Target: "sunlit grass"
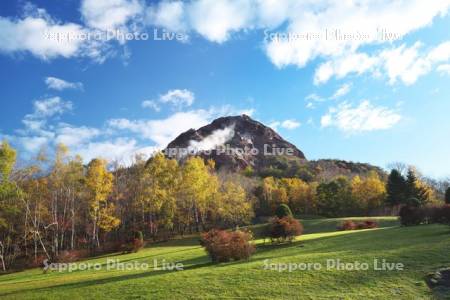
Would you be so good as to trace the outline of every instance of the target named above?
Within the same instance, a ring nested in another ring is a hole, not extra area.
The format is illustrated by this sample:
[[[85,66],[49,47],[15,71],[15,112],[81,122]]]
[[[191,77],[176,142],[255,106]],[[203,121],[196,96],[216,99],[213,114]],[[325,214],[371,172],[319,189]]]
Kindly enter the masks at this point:
[[[126,271],[101,269],[68,273],[50,272],[44,275],[42,270],[36,269],[0,276],[0,298],[5,299],[168,299],[231,298],[280,299],[286,298],[307,299],[392,299],[429,299],[432,295],[423,279],[427,273],[443,266],[450,265],[450,230],[448,226],[434,225],[411,227],[398,227],[397,221],[392,218],[380,218],[383,228],[369,230],[337,232],[334,227],[342,220],[330,219],[304,220],[305,232],[312,232],[302,236],[291,243],[279,245],[263,244],[263,240],[257,239],[257,252],[249,261],[212,264],[195,237],[152,245],[138,253],[97,258],[85,262],[105,264],[107,259],[118,259],[122,262],[147,262],[152,266],[153,260],[184,263],[184,271],[146,270],[134,270]],[[373,265],[374,258],[385,259],[390,262],[402,262],[405,266],[405,271],[346,271],[330,270],[282,272],[264,269],[265,262],[276,263],[296,263],[305,262],[325,264],[326,259],[338,259],[344,262],[360,261]]]

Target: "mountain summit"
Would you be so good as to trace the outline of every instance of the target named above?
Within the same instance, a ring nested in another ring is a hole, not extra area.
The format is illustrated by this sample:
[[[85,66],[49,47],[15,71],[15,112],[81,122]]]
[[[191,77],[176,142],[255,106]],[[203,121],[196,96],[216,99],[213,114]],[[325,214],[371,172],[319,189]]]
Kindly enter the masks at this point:
[[[168,157],[182,159],[190,155],[198,155],[206,159],[213,159],[216,163],[218,169],[225,168],[231,170],[242,170],[249,166],[256,170],[261,170],[272,165],[281,158],[285,160],[305,161],[306,159],[303,153],[294,145],[285,140],[277,133],[272,129],[246,115],[236,116],[222,117],[215,120],[211,123],[197,130],[191,129],[181,134],[166,147],[165,152]]]

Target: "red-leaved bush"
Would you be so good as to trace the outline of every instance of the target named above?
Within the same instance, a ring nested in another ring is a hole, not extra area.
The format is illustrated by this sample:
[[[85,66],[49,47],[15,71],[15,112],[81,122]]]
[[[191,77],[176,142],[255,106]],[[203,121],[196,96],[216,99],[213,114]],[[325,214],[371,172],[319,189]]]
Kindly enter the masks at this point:
[[[346,231],[347,230],[352,230],[367,229],[378,228],[378,223],[374,220],[366,220],[359,222],[355,222],[351,220],[346,220],[342,222],[342,223],[338,228],[338,230]]]
[[[344,230],[342,231],[349,230],[353,230],[357,228],[357,225],[351,220],[346,220],[342,222],[342,224],[337,228],[340,230]]]
[[[255,247],[251,242],[253,239],[251,232],[237,230],[232,232],[223,230],[213,229],[201,235],[201,244],[205,249],[213,262],[227,262],[231,260],[235,260],[248,259],[255,251]]]
[[[364,222],[363,220],[364,228],[365,229],[369,229],[378,228],[378,222],[377,222],[374,220],[365,220]]]
[[[272,242],[276,241],[277,242],[292,241],[296,236],[300,236],[303,232],[303,227],[301,223],[297,220],[289,216],[281,218],[281,219],[277,217],[273,218],[269,224],[268,232]]]

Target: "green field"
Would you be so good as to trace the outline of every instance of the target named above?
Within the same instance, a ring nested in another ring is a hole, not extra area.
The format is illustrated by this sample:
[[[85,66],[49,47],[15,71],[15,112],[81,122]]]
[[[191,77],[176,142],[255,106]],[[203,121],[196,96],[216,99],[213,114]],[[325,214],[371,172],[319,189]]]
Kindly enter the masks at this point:
[[[198,243],[198,238],[192,237],[149,246],[138,253],[101,257],[83,262],[103,264],[100,270],[75,271],[70,273],[53,271],[44,275],[41,269],[36,269],[0,276],[0,299],[196,299],[200,298],[259,299],[432,299],[434,295],[424,282],[424,275],[443,266],[450,266],[450,230],[448,226],[438,225],[427,225],[412,227],[399,227],[394,217],[378,218],[382,228],[369,230],[336,232],[335,227],[343,219],[316,219],[303,221],[305,234],[292,243],[274,246],[258,241],[257,253],[248,261],[212,264]],[[122,262],[147,262],[153,265],[153,260],[184,263],[184,271],[153,270],[106,270],[106,258],[118,259]],[[324,266],[321,270],[283,272],[263,269],[267,259],[271,263],[317,263]],[[339,259],[344,263],[357,261],[371,265],[368,271],[326,270],[326,259]],[[405,271],[377,271],[372,268],[374,258],[404,264]]]

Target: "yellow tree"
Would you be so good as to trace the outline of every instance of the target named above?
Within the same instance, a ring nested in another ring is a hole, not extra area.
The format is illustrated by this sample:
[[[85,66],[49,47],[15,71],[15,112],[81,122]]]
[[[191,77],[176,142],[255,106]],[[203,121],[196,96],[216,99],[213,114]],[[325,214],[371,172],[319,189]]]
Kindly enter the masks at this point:
[[[184,164],[182,168],[182,179],[180,187],[179,208],[179,212],[178,216],[180,221],[185,225],[190,227],[194,222],[198,231],[200,230],[199,225],[205,221],[208,207],[211,207],[217,194],[218,186],[218,178],[212,174],[211,164],[206,165],[201,157],[190,157]]]
[[[287,193],[289,202],[289,206],[293,211],[297,213],[308,214],[314,212],[316,207],[315,200],[315,189],[316,185],[315,183],[309,184],[297,178],[281,178],[281,184],[287,189]]]
[[[251,203],[247,199],[246,192],[240,185],[235,183],[231,181],[227,181],[223,183],[219,191],[217,215],[227,225],[236,226],[236,225],[249,223],[253,215],[253,208]]]
[[[357,207],[364,210],[369,211],[373,209],[381,207],[383,205],[386,195],[386,188],[384,183],[376,172],[371,172],[367,178],[363,179],[356,175],[352,180],[351,184],[352,188],[352,197],[356,203],[355,203]]]
[[[148,213],[150,225],[150,233],[155,234],[159,224],[169,229],[173,227],[173,220],[175,215],[176,203],[176,194],[178,190],[178,186],[180,181],[179,167],[177,161],[173,159],[168,159],[161,153],[157,153],[149,162],[145,168],[140,183],[141,194],[139,192],[140,201],[144,206],[144,212]],[[155,220],[157,216],[159,216],[159,220]]]
[[[112,203],[108,204],[108,197],[112,190],[113,175],[107,170],[107,164],[105,160],[99,159],[94,159],[89,163],[86,178],[86,185],[89,192],[88,201],[90,214],[93,224],[92,238],[93,244],[99,246],[99,240],[98,236],[99,228],[107,232],[108,232],[115,228],[120,224],[120,220],[113,216],[114,208]]]
[[[263,213],[268,214],[272,212],[271,205],[273,201],[273,191],[277,188],[277,184],[274,178],[272,177],[267,177],[263,179],[262,184],[262,199],[260,206],[263,212]]]
[[[1,266],[4,271],[6,270],[8,258],[14,258],[15,248],[14,244],[18,242],[19,236],[18,231],[21,219],[20,214],[20,208],[17,202],[15,189],[10,177],[16,161],[16,151],[4,140],[0,145],[0,260]]]

